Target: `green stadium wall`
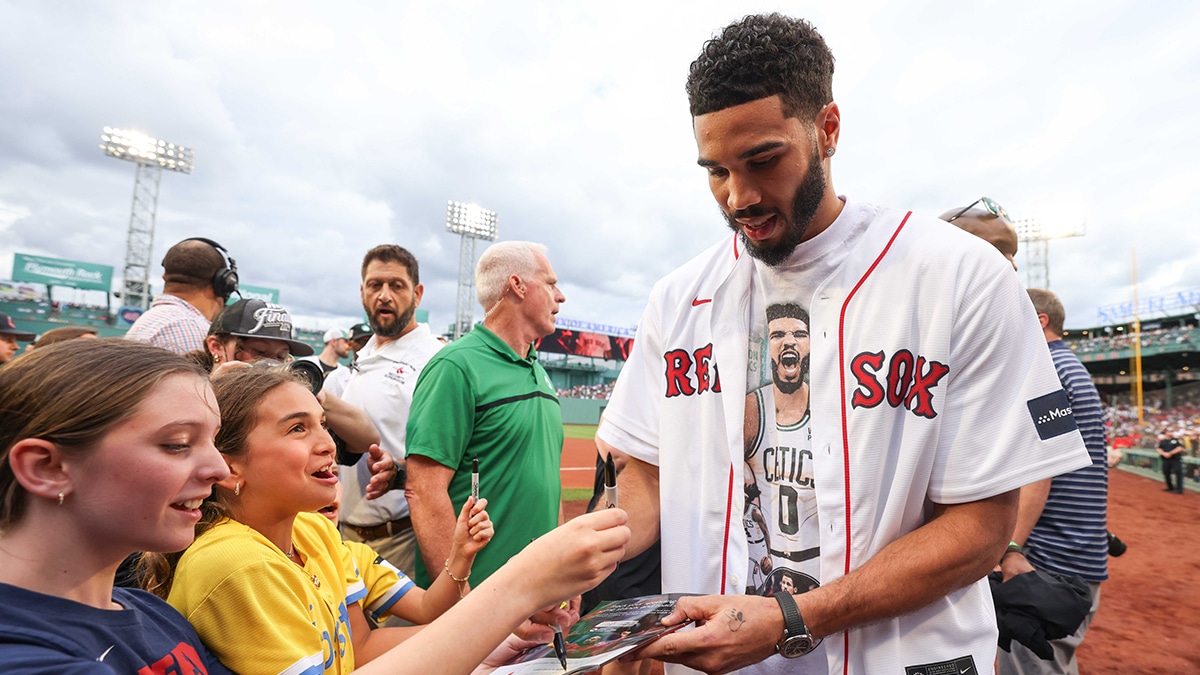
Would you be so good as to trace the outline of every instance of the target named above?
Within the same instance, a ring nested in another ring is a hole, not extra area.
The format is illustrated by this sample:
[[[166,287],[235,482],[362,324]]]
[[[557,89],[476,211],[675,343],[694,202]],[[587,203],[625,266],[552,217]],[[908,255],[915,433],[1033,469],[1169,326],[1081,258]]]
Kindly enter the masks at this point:
[[[562,414],[564,424],[594,425],[599,423],[600,417],[609,400],[603,399],[560,398]]]

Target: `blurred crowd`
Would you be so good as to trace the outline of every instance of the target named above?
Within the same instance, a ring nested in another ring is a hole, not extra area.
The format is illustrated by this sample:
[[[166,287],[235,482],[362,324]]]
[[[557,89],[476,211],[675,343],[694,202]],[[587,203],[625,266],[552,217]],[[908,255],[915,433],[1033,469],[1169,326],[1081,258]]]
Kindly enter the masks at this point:
[[[612,392],[615,381],[612,381],[600,384],[577,385],[568,389],[556,389],[560,398],[593,399],[600,399],[605,400],[611,397]]]

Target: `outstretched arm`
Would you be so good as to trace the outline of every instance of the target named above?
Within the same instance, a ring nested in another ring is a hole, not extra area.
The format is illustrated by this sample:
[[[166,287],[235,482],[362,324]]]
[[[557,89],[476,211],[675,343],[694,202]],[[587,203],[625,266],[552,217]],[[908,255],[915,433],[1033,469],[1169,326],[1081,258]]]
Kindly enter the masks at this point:
[[[595,586],[614,570],[630,537],[625,510],[614,508],[583,515],[538,538],[437,620],[422,629],[418,635],[355,671],[362,675],[445,673],[451,675],[470,673],[527,617],[544,607],[561,602]]]
[[[492,523],[485,509],[488,500],[482,499],[476,504],[469,497],[462,509],[455,525],[454,538],[449,557],[449,574],[441,567],[428,569],[433,580],[427,591],[417,587],[412,588],[389,609],[389,613],[414,623],[423,624],[431,622],[464,597],[470,589],[468,581],[458,582],[454,579],[468,579],[476,555],[491,539],[494,532]]]
[[[627,559],[637,556],[654,544],[660,537],[660,512],[658,467],[627,456],[624,469],[619,472],[617,478],[620,505],[631,515],[629,527],[632,533],[632,540],[626,548]],[[600,456],[605,457],[616,450],[597,436],[596,442]],[[619,456],[624,454],[617,451]]]
[[[985,500],[955,505],[934,505],[933,517],[924,525],[893,542],[853,572],[831,583],[794,597],[807,627],[816,638],[914,611],[978,580],[994,568],[1013,533],[1019,495],[1017,489]],[[770,656],[782,635],[783,619],[776,601],[770,598],[733,595],[684,597],[664,622],[670,625],[689,619],[704,623],[699,629],[667,635],[636,654],[636,658],[652,658],[679,663],[711,673],[722,673],[754,663]]]

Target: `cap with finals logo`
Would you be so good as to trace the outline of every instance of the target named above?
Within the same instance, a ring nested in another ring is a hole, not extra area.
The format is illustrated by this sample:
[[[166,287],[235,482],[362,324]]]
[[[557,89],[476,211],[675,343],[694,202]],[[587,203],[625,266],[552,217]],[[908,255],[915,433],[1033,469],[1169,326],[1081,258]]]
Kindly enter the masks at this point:
[[[240,300],[226,306],[213,321],[209,330],[210,335],[225,334],[249,338],[261,338],[285,341],[289,346],[290,353],[294,356],[308,356],[314,354],[314,348],[293,338],[293,325],[289,314],[282,306],[257,299],[251,298]]]
[[[17,341],[33,341],[35,337],[34,333],[22,331],[17,328],[11,317],[4,313],[0,313],[0,334],[14,335]]]

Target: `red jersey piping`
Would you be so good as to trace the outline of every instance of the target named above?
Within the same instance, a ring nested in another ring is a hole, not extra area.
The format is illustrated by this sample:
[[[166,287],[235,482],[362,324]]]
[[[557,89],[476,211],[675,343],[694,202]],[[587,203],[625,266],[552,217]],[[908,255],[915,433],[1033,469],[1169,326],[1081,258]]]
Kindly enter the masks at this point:
[[[731,514],[734,480],[734,468],[731,464],[729,474],[729,479],[727,495],[726,516],[724,531],[724,539],[722,556],[721,577],[721,586],[720,593],[725,595],[726,589],[727,559],[730,531]]]
[[[883,249],[847,296],[840,311],[838,327],[838,345],[842,441],[843,440],[845,537],[844,575],[849,575],[851,568],[851,545],[852,539],[850,493],[850,464],[848,430],[848,422],[845,357],[845,320],[848,307],[851,301],[885,256],[912,214],[910,210],[904,217]],[[849,631],[844,631],[843,636],[843,673],[849,673]]]

